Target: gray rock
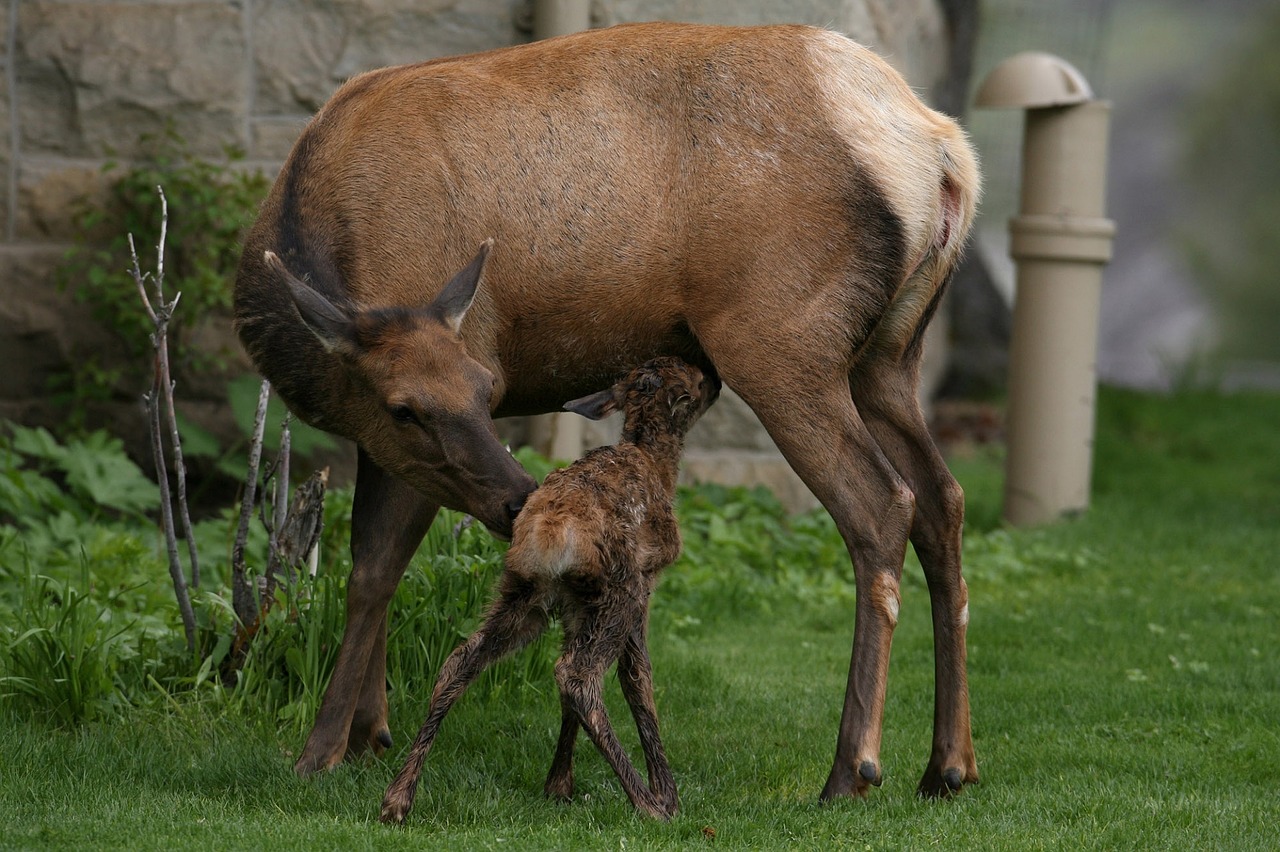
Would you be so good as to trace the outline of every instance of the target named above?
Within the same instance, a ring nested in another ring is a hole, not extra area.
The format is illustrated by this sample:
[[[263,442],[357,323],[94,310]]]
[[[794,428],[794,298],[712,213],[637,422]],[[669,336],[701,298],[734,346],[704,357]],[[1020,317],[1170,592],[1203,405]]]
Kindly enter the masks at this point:
[[[25,154],[85,157],[134,156],[141,153],[139,135],[161,133],[169,123],[197,152],[216,156],[229,144],[246,144],[248,108],[248,54],[239,11],[234,4],[219,2],[173,4],[28,2],[18,5],[15,66],[21,147]]]

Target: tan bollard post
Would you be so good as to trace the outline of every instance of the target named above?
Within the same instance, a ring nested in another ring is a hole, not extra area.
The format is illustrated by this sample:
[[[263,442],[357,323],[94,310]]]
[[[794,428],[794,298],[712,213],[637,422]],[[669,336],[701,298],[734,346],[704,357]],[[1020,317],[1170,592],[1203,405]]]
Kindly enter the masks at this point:
[[[1115,226],[1105,215],[1106,162],[1110,104],[1096,100],[1080,72],[1059,58],[1040,53],[1024,53],[1000,63],[984,81],[977,98],[977,106],[1024,108],[1025,116],[1020,213],[1010,221],[1011,253],[1017,265],[1017,286],[1010,353],[1006,475],[1003,513],[1005,521],[1020,526],[1049,522],[1089,507],[1095,414],[1097,337],[1102,268],[1110,260]]]
[[[533,37],[539,40],[589,29],[591,24],[591,0],[535,0],[533,20]]]

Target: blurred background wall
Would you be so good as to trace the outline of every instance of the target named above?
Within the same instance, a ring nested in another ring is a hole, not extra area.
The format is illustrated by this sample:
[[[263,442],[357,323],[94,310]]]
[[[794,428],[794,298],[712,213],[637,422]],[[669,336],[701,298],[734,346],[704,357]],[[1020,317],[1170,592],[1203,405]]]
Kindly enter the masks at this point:
[[[1210,4],[1193,0],[983,0],[974,84],[1002,59],[1024,49],[1046,50],[1066,58],[1084,73],[1098,96],[1113,102],[1108,211],[1118,228],[1114,258],[1105,274],[1101,313],[1098,371],[1104,383],[1168,390],[1183,383],[1212,382],[1228,388],[1249,385],[1280,387],[1280,286],[1276,269],[1276,223],[1280,221],[1280,162],[1272,154],[1280,144],[1280,6],[1273,0],[1224,0]],[[1016,207],[1021,118],[1016,112],[978,111],[969,114],[970,129],[984,156],[985,194],[979,248],[1005,298],[1012,299],[1012,273],[1007,257],[1007,220]]]
[[[930,335],[930,387],[960,397],[1000,400],[1013,280],[1006,254],[1006,224],[1015,204],[1021,117],[1017,113],[965,111],[972,89],[996,62],[1023,49],[1056,52],[1081,69],[1100,97],[1114,101],[1109,214],[1119,226],[1115,260],[1105,273],[1098,368],[1103,380],[1161,389],[1189,381],[1280,385],[1280,289],[1275,282],[1275,223],[1280,217],[1280,50],[1280,5],[1272,0],[1037,0],[596,0],[592,25],[658,18],[727,23],[799,22],[833,27],[879,50],[936,106],[966,119],[982,154],[986,188],[979,240],[952,289],[948,311]],[[126,376],[95,378],[88,364],[129,357],[118,327],[105,327],[72,295],[85,282],[54,283],[68,249],[86,238],[83,204],[102,200],[121,171],[153,156],[150,140],[171,133],[189,154],[272,177],[308,117],[346,77],[368,68],[519,43],[531,38],[528,0],[135,0],[128,2],[5,0],[0,66],[0,418],[50,426],[66,423],[65,400],[52,390],[71,371],[101,383],[84,425],[106,425],[140,450],[145,432],[138,401],[142,385]],[[745,408],[729,399],[712,410],[694,438],[689,466],[698,476],[769,484],[793,507],[809,499]],[[193,339],[229,359],[221,371],[180,373],[179,399],[189,422],[219,436],[236,432],[225,406],[228,376],[246,368],[220,311],[210,309],[193,322]],[[124,226],[98,220],[94,239]],[[132,287],[126,276],[110,286]]]
[[[234,148],[240,158],[231,168],[275,174],[305,122],[343,80],[365,69],[508,45],[530,40],[531,4],[506,0],[223,0],[105,2],[10,1],[4,4],[7,29],[0,57],[0,249],[0,390],[0,418],[56,426],[64,416],[50,387],[91,358],[109,362],[127,357],[117,328],[103,328],[71,294],[83,286],[133,287],[127,277],[114,277],[108,285],[71,280],[63,292],[54,275],[70,247],[85,239],[82,199],[107,203],[107,185],[131,164],[154,157],[155,138],[176,137],[187,154],[217,160]],[[973,7],[973,2],[918,0],[701,0],[604,0],[593,5],[593,25],[659,18],[740,24],[792,22],[831,26],[879,49],[918,88],[927,92],[948,80],[949,32],[944,6]],[[703,475],[739,482],[767,482],[794,506],[807,497],[745,407],[728,399],[702,427],[691,452]],[[191,369],[179,375],[178,397],[187,421],[216,435],[228,431],[224,387],[228,375],[247,366],[229,337],[225,312],[213,310],[195,322],[194,336],[232,362],[212,375]],[[132,378],[79,371],[89,426],[104,425],[130,440],[140,458],[145,431],[137,398],[143,387]],[[94,222],[100,235],[119,223]],[[86,395],[85,381],[105,385]],[[170,215],[175,221],[185,213],[175,206]]]

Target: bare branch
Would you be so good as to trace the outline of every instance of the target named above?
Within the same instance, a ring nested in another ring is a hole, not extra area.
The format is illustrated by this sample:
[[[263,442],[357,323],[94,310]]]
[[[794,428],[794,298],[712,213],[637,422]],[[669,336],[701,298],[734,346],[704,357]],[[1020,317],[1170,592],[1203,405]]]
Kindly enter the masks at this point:
[[[263,607],[269,606],[274,597],[275,590],[282,568],[285,572],[286,582],[291,588],[294,566],[289,565],[282,559],[280,551],[280,536],[283,530],[289,505],[291,435],[289,427],[291,416],[287,411],[281,426],[280,444],[275,472],[275,492],[273,506],[272,521],[269,532],[269,552],[265,592]]]
[[[156,188],[161,202],[161,224],[159,238],[157,246],[157,259],[156,288],[157,294],[162,304],[164,300],[163,284],[164,280],[164,253],[167,236],[168,213],[167,208],[167,199],[161,186],[157,184]],[[177,295],[169,309],[175,308],[178,299]]]
[[[256,492],[265,426],[266,412],[270,394],[270,384],[264,379],[261,385],[252,438],[250,443],[248,465],[242,497],[240,517],[231,555],[233,594],[233,607],[244,629],[255,624],[258,610],[257,595],[247,579],[244,552],[256,502]]]
[[[136,251],[132,233],[128,233],[127,237],[131,256],[131,266],[130,273],[137,286],[144,308],[153,324],[158,325],[159,321],[146,290],[145,279],[149,275],[141,271]]]
[[[192,569],[193,585],[198,585],[198,565],[194,538],[187,508],[185,470],[175,415],[167,345],[168,324],[179,298],[166,305],[163,298],[163,260],[167,227],[167,202],[161,188],[157,187],[162,203],[161,235],[157,248],[157,273],[153,277],[141,271],[132,234],[128,235],[132,265],[131,273],[146,311],[155,326],[152,336],[154,365],[151,389],[144,397],[148,414],[153,456],[161,499],[161,520],[166,543],[169,568],[185,630],[188,648],[195,650],[195,621],[185,576],[179,555],[167,466],[163,443],[162,414],[168,418],[169,435],[178,487],[178,501]],[[158,310],[152,303],[147,293],[146,282],[149,277],[153,282],[160,305]]]

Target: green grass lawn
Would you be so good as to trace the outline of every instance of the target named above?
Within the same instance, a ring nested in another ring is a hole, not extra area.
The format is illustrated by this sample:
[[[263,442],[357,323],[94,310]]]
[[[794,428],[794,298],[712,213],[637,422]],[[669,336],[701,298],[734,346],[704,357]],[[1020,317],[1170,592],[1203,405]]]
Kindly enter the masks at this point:
[[[913,792],[930,750],[932,671],[927,592],[910,564],[891,668],[883,754],[885,784],[867,799],[820,806],[816,799],[830,765],[853,629],[847,584],[718,611],[709,596],[692,615],[669,598],[684,588],[674,576],[656,594],[652,648],[663,733],[681,794],[681,813],[667,825],[635,817],[604,762],[584,740],[578,751],[578,797],[566,806],[540,796],[559,724],[554,686],[481,689],[463,699],[450,716],[427,763],[415,808],[403,829],[377,824],[378,804],[425,707],[426,696],[393,695],[396,746],[387,760],[356,763],[307,782],[291,775],[291,755],[302,743],[292,729],[209,703],[160,704],[69,731],[13,715],[0,738],[0,848],[509,848],[513,849],[732,848],[875,849],[1277,848],[1280,807],[1280,396],[1181,394],[1167,399],[1107,390],[1101,399],[1093,508],[1081,518],[1039,531],[999,530],[999,459],[984,454],[954,462],[970,496],[966,567],[971,592],[970,665],[975,740],[983,782],[949,802],[919,801]],[[624,741],[638,754],[625,706],[614,688],[610,705]]]

